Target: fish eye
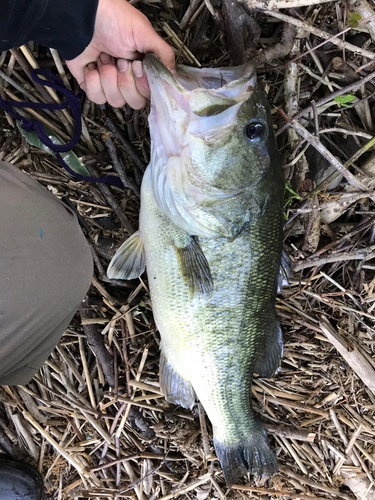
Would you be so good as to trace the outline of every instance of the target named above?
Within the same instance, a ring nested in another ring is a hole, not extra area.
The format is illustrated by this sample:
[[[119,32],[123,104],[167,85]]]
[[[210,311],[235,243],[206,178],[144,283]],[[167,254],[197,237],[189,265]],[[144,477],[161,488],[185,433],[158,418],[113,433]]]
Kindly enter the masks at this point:
[[[264,126],[262,123],[258,122],[253,122],[246,125],[245,132],[246,136],[252,141],[256,141],[260,139],[264,134]]]

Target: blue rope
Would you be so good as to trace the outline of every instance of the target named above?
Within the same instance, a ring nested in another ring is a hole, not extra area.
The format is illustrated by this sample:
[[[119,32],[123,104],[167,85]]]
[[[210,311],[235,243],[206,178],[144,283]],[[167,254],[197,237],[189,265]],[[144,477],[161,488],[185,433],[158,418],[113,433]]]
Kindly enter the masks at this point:
[[[81,112],[81,101],[83,94],[82,89],[77,96],[65,87],[60,79],[50,72],[42,69],[33,69],[31,73],[32,78],[35,82],[61,92],[64,96],[66,100],[61,103],[45,103],[21,102],[9,100],[5,100],[0,96],[0,106],[13,118],[22,123],[22,128],[26,131],[34,131],[37,135],[40,141],[54,152],[59,162],[67,172],[77,179],[84,181],[111,184],[120,188],[125,188],[119,177],[113,176],[105,176],[100,178],[80,175],[71,169],[60,155],[73,149],[80,139],[82,131]],[[75,128],[73,137],[67,144],[61,145],[53,143],[46,133],[42,123],[37,120],[26,118],[18,113],[14,108],[24,108],[39,109],[60,110],[70,108],[75,122]],[[44,76],[45,79],[40,78],[39,75]]]

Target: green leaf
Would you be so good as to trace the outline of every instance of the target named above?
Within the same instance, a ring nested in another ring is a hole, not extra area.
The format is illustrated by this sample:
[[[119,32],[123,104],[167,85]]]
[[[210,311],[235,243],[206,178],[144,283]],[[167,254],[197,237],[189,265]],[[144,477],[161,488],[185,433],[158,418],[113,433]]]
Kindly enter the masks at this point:
[[[345,104],[352,101],[355,99],[355,96],[351,94],[349,94],[345,96],[341,95],[334,98],[334,101],[339,104],[345,107],[350,107]]]
[[[82,165],[78,157],[73,151],[70,151],[65,153],[61,153],[61,156],[70,168],[75,172],[81,175],[85,176],[89,176],[90,174],[86,168]],[[22,127],[21,122],[17,121],[17,126],[22,135],[30,145],[34,146],[47,152],[55,156],[54,152],[49,148],[42,143],[38,137],[35,131],[25,131]],[[61,145],[65,144],[59,135],[46,125],[43,125],[44,129],[46,133],[49,138],[54,144]]]
[[[291,186],[290,181],[291,180],[287,179],[285,185],[285,190],[294,195],[295,196],[289,198],[294,198],[301,199],[301,198],[298,193],[294,190],[293,190]]]
[[[283,216],[285,220],[288,220],[288,217],[289,207],[293,204],[294,200],[300,200],[302,199],[300,195],[291,187],[291,184],[290,179],[286,179],[285,184],[284,202],[283,211]]]
[[[347,21],[348,24],[350,28],[357,28],[359,24],[359,22],[362,18],[361,15],[355,12],[351,13],[349,18]]]

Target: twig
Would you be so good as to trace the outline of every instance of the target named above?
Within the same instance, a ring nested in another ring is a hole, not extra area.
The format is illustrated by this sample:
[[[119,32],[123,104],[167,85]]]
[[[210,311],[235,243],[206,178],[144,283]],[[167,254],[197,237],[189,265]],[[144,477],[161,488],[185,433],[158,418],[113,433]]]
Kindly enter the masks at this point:
[[[25,456],[18,447],[15,446],[4,431],[3,431],[1,427],[0,428],[0,449],[1,449],[11,456],[13,459],[17,460],[21,460],[25,458]]]
[[[282,36],[281,41],[263,49],[256,57],[257,65],[264,64],[268,62],[276,59],[280,59],[288,55],[292,50],[296,35],[296,30],[294,26],[288,23],[284,23],[282,30]],[[250,16],[249,19],[253,19]]]
[[[206,422],[205,417],[205,412],[203,407],[201,403],[198,403],[198,408],[200,425],[201,429],[202,440],[204,456],[204,461],[206,462],[208,456],[210,451],[209,446],[209,441]]]
[[[355,443],[355,442],[361,433],[363,429],[361,428],[363,427],[362,424],[359,424],[358,428],[356,430],[353,434],[346,448],[345,453],[348,454],[352,449]]]
[[[312,211],[320,211],[324,210],[329,209],[333,207],[338,210],[343,209],[354,202],[367,197],[374,197],[375,192],[371,191],[366,193],[358,192],[349,192],[340,193],[340,198],[333,201],[327,202],[318,206],[309,206],[305,208],[290,209],[293,213],[304,214],[309,213]],[[337,194],[333,196],[337,198]]]
[[[375,77],[375,72],[370,73],[370,74],[358,81],[356,81],[338,91],[334,92],[316,102],[317,109],[318,108],[332,101],[332,105],[338,105],[334,100],[334,98],[351,92],[359,88],[364,84],[374,79]],[[312,107],[311,105],[291,117],[292,120],[297,120],[306,115],[307,114],[312,112]],[[289,121],[277,130],[276,135],[277,136],[279,135],[290,126],[290,122]]]
[[[345,135],[362,137],[369,140],[373,139],[374,136],[365,132],[348,129],[340,127],[329,127],[331,128],[320,129],[320,134],[327,133],[341,133]]]
[[[130,235],[134,233],[133,227],[124,213],[120,206],[114,198],[109,188],[105,185],[101,183],[97,183],[97,185],[100,190],[110,206],[114,211],[119,219],[126,230]],[[91,165],[85,164],[86,168],[89,170],[90,174],[96,177],[100,177],[99,172]]]
[[[138,198],[140,197],[140,192],[138,188],[131,179],[129,179],[122,164],[121,164],[117,154],[116,149],[108,133],[104,133],[102,138],[107,147],[108,151],[110,155],[115,169],[119,175],[124,187],[131,189]]]
[[[129,486],[122,490],[121,490],[120,494],[123,494],[128,491],[132,489],[145,479],[147,477],[154,474],[161,469],[164,464],[163,462],[157,466],[146,474],[138,479],[132,482]]]
[[[91,466],[89,470],[92,472],[96,472],[113,466],[126,461],[133,460],[140,458],[140,454],[134,454],[132,455],[124,456],[115,460],[109,462],[103,463],[97,466],[92,467]]]
[[[328,263],[350,260],[368,260],[374,258],[375,254],[375,245],[374,245],[367,248],[359,249],[349,252],[338,253],[333,255],[316,259],[310,259],[305,262],[298,262],[294,267],[294,271],[296,272],[309,267],[321,266]]]
[[[328,40],[332,43],[336,45],[341,49],[345,50],[346,49],[355,53],[358,53],[364,57],[371,59],[375,59],[375,53],[349,43],[337,38],[341,33],[333,36],[330,34],[324,31],[314,27],[305,22],[288,15],[279,12],[267,10],[259,9],[264,13],[272,17],[274,17],[288,23],[290,23],[299,28],[313,34],[318,37]]]
[[[72,88],[69,81],[68,77],[67,77],[65,69],[58,51],[56,49],[50,48],[50,51],[56,66],[58,72],[66,88],[72,91]]]
[[[210,480],[211,475],[210,474],[206,474],[197,480],[188,485],[183,488],[176,490],[170,494],[160,497],[159,500],[168,500],[176,497],[180,495],[188,492],[194,489]]]
[[[179,24],[180,29],[183,31],[190,21],[190,19],[194,12],[198,7],[199,4],[201,0],[191,0],[190,4],[185,13]]]
[[[268,397],[267,396],[267,401],[276,404],[288,407],[293,408],[312,413],[317,414],[323,417],[328,418],[329,415],[328,412],[312,407],[305,405],[301,405],[292,401],[283,400],[278,398]]]
[[[26,111],[38,120],[49,127],[60,135],[60,137],[67,141],[71,140],[70,139],[68,135],[66,134],[59,128],[53,123],[51,121],[47,119],[38,112],[33,109],[29,108],[22,108],[22,110],[18,110],[19,113],[22,114]],[[7,95],[13,100],[21,103],[21,99],[20,99],[7,88],[3,89]]]
[[[305,484],[309,486],[323,491],[336,496],[339,498],[346,500],[352,500],[352,497],[341,492],[325,486],[319,483],[313,481],[307,477],[301,476],[295,473],[291,470],[283,466],[279,466],[279,471],[284,474],[295,479],[301,483],[301,485]]]
[[[2,78],[20,92],[32,102],[40,102],[36,97],[26,90],[19,84],[7,74],[0,70],[0,77]],[[56,116],[51,110],[45,109],[42,111],[47,114],[52,118],[56,119]]]
[[[334,346],[356,374],[371,391],[375,396],[375,371],[368,361],[359,350],[357,346],[351,341],[350,345],[324,318],[320,324],[320,326],[323,332],[328,339]],[[347,449],[345,453],[349,453]],[[350,442],[348,446],[349,448]]]
[[[85,333],[88,345],[92,350],[99,361],[103,370],[106,379],[111,387],[115,387],[115,381],[113,359],[111,355],[105,347],[103,338],[97,330],[95,325],[82,324],[82,327]],[[80,314],[82,320],[95,317],[95,313],[90,308],[87,297],[86,296],[79,310]]]
[[[264,426],[269,433],[274,434],[281,437],[285,437],[289,439],[295,439],[298,441],[306,441],[309,443],[314,443],[316,435],[315,432],[304,431],[299,429],[295,429],[294,427],[283,425],[278,425],[264,424]]]
[[[367,187],[346,169],[344,167],[340,161],[320,142],[318,138],[314,136],[309,132],[295,119],[289,119],[287,115],[280,108],[279,111],[295,130],[306,140],[329,161],[348,181],[348,182],[356,187],[360,190],[367,191]]]
[[[83,340],[80,336],[79,338],[79,347],[82,363],[84,370],[87,388],[88,388],[91,404],[93,409],[97,408],[96,407],[96,403],[94,394],[91,382],[91,380],[88,368],[86,357]]]
[[[322,84],[326,86],[329,86],[341,89],[342,87],[334,82],[331,82],[318,75],[317,75],[309,68],[303,64],[299,62],[299,66],[303,71],[311,76]]]
[[[79,473],[81,475],[93,481],[95,485],[99,486],[100,484],[96,477],[92,474],[85,468],[82,465],[75,457],[75,456],[69,453],[54,440],[32,417],[27,411],[23,411],[22,413],[26,420],[31,423],[34,428],[63,456]]]
[[[268,10],[277,9],[282,9],[299,8],[299,7],[316,5],[329,2],[333,0],[247,0],[247,4],[250,9],[270,9]]]
[[[125,363],[125,371],[128,397],[132,397],[132,389],[130,385],[130,373],[129,364],[128,353],[127,344],[129,336],[128,335],[128,329],[125,328],[125,323],[123,318],[120,318],[120,322],[123,342],[122,343],[123,355]]]
[[[298,493],[293,493],[287,490],[272,490],[264,488],[248,486],[249,485],[237,485],[235,484],[231,486],[233,490],[244,491],[255,493],[259,493],[263,495],[276,496],[284,496],[291,499],[302,500],[324,500],[323,497],[319,497],[311,495],[305,495]]]
[[[103,113],[105,117],[105,121],[107,126],[111,131],[116,139],[120,141],[124,148],[126,152],[134,162],[134,163],[139,169],[143,174],[145,170],[146,165],[142,162],[134,151],[132,147],[125,138],[119,131],[114,124],[111,119],[107,116],[105,111],[107,106],[101,105],[99,106]]]

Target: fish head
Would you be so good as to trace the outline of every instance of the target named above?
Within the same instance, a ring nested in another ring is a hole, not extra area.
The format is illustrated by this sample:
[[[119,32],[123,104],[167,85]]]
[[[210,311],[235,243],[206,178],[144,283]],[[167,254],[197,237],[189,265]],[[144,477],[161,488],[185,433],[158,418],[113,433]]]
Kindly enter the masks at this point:
[[[272,170],[276,171],[276,179],[283,184],[280,160],[273,131],[269,106],[265,95],[257,85],[255,64],[249,63],[238,67],[220,68],[194,68],[179,66],[176,74],[172,74],[153,54],[145,56],[144,65],[151,89],[151,109],[149,120],[152,147],[151,164],[154,193],[159,206],[170,219],[191,234],[203,237],[221,237],[234,238],[240,231],[244,224],[259,214],[270,195],[265,178],[272,178]]]

